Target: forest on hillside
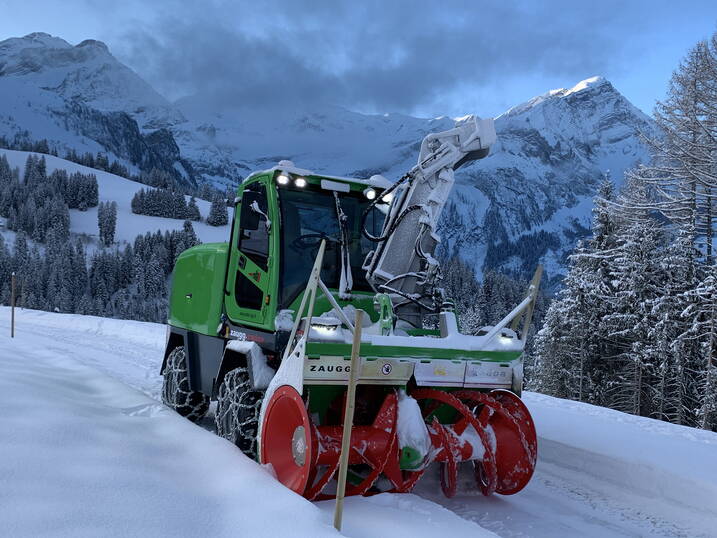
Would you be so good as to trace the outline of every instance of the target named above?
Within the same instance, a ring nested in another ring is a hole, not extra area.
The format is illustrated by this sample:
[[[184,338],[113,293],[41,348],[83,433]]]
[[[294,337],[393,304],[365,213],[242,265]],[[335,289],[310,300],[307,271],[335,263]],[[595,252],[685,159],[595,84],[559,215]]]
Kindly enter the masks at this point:
[[[546,313],[545,324],[535,339],[533,390],[682,424],[717,430],[717,268],[714,249],[717,215],[717,33],[708,41],[698,42],[674,73],[666,99],[656,105],[655,118],[662,134],[649,140],[653,161],[629,172],[623,189],[617,193],[609,180],[604,182],[594,203],[592,237],[580,244],[570,258],[570,267],[562,288]]]
[[[166,322],[168,303],[168,280],[176,260],[182,251],[199,243],[190,221],[186,219],[182,231],[147,233],[136,238],[132,244],[120,246],[114,242],[116,219],[116,203],[99,203],[98,212],[98,248],[89,255],[83,238],[71,237],[69,229],[69,208],[84,210],[98,205],[98,184],[94,174],[68,173],[58,169],[48,175],[44,157],[29,156],[21,178],[18,169],[12,169],[4,155],[0,159],[0,216],[5,218],[7,228],[17,233],[11,249],[0,234],[0,304],[10,304],[11,295],[10,282],[13,271],[17,276],[17,305],[26,308],[160,322]]]

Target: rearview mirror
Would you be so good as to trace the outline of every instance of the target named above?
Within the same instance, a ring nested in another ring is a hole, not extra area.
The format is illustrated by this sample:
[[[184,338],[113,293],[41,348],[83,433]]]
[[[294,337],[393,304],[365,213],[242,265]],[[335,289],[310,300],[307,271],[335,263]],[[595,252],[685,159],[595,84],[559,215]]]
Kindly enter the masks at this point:
[[[261,214],[255,211],[252,207],[257,201],[259,198],[259,193],[249,191],[245,191],[241,200],[241,211],[240,226],[242,230],[254,231],[259,229],[259,226]]]

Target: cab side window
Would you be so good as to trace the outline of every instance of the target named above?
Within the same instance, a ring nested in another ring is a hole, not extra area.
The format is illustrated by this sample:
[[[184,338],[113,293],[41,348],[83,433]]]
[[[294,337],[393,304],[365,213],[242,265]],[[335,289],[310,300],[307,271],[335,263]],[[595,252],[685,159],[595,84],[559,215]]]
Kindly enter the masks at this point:
[[[239,238],[237,248],[263,270],[267,271],[268,267],[270,222],[268,218],[268,205],[266,188],[258,183],[249,187],[244,191],[241,201]]]

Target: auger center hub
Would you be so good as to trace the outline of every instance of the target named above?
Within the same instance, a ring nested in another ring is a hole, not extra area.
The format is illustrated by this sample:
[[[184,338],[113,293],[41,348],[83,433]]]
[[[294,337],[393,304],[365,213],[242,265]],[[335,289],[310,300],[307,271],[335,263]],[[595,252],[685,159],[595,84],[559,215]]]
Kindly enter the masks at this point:
[[[306,456],[305,427],[299,425],[294,431],[291,443],[292,454],[295,464],[301,467],[305,464]]]

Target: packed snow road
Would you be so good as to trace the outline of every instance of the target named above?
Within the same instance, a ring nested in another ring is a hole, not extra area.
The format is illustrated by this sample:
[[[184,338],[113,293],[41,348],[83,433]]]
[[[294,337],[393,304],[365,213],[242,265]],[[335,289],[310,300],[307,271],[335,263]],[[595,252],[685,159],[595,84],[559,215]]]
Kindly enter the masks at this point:
[[[243,456],[233,446],[210,433],[211,418],[200,429],[158,404],[161,382],[158,374],[166,331],[162,325],[19,310],[15,340],[9,336],[9,309],[0,307],[0,399],[4,427],[0,432],[0,521],[11,536],[167,536],[309,536],[338,535],[331,527],[332,503],[311,504],[278,485],[267,471]],[[489,536],[491,531],[501,536],[717,536],[717,435],[535,394],[525,396],[540,434],[539,461],[534,479],[522,493],[511,497],[490,497],[460,492],[454,499],[443,499],[435,472],[420,483],[414,495],[383,495],[346,502],[345,536]],[[463,491],[471,490],[466,468]]]
[[[416,493],[442,504],[456,513],[502,536],[575,536],[588,537],[619,536],[717,536],[717,434],[634,416],[607,409],[526,392],[524,399],[532,413],[539,436],[539,460],[533,480],[520,494],[510,497],[496,496],[488,499],[473,495],[460,495],[446,500],[426,483],[419,484]]]

